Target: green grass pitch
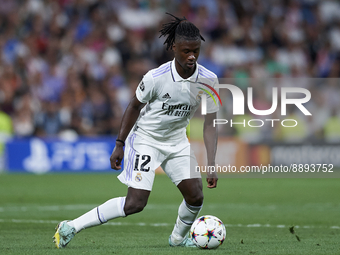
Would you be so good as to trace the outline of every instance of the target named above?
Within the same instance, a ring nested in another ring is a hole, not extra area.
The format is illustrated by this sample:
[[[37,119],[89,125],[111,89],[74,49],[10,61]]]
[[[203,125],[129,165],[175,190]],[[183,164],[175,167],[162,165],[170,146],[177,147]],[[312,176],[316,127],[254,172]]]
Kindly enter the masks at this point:
[[[223,245],[216,250],[206,250],[168,247],[168,238],[171,233],[181,199],[180,193],[165,175],[157,175],[148,205],[142,213],[114,220],[105,225],[85,230],[78,234],[64,250],[57,250],[52,242],[55,225],[61,220],[74,218],[113,197],[126,195],[126,187],[118,181],[115,174],[53,174],[41,175],[19,174],[0,174],[0,254],[167,254],[312,254],[340,254],[340,185],[339,179],[238,179],[219,178],[218,188],[211,190],[204,188],[205,197],[204,206],[200,215],[209,214],[219,217],[226,225],[227,237]],[[295,235],[289,230],[294,225]]]

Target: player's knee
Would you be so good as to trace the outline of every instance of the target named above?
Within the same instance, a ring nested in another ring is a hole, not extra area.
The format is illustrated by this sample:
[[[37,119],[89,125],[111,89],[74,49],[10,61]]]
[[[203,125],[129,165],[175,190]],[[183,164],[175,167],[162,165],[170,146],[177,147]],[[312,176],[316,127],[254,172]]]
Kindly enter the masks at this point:
[[[203,192],[199,192],[199,193],[186,197],[185,199],[188,204],[194,206],[201,206],[203,203],[204,195],[203,197]]]
[[[146,202],[142,201],[138,201],[134,202],[131,201],[131,202],[125,204],[124,209],[125,215],[127,216],[132,214],[137,213],[142,211],[146,205]]]

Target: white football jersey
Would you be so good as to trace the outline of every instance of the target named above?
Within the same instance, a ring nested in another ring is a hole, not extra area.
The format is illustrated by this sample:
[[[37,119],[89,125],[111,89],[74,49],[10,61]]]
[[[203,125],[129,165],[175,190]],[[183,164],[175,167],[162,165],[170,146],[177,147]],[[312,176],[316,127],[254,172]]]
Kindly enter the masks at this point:
[[[217,97],[210,88],[215,87],[218,82],[217,76],[212,72],[200,65],[196,63],[196,69],[191,77],[184,79],[177,73],[175,66],[175,60],[166,63],[155,69],[153,69],[146,73],[136,90],[136,96],[139,101],[146,104],[143,108],[133,130],[141,136],[155,143],[172,144],[177,144],[182,141],[187,139],[186,134],[186,127],[200,104],[202,95],[206,93],[207,103],[207,113],[217,112],[219,108]],[[210,97],[212,94],[215,98]]]

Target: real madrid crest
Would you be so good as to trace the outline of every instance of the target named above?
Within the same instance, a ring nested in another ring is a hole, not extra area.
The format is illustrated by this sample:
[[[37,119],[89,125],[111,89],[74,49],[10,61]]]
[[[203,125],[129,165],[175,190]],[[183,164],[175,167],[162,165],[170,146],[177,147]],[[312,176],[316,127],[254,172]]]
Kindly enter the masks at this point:
[[[201,100],[201,96],[203,93],[204,92],[200,90],[197,95],[196,98],[197,101]]]
[[[142,180],[142,176],[141,173],[137,173],[135,177],[135,181],[140,182]]]

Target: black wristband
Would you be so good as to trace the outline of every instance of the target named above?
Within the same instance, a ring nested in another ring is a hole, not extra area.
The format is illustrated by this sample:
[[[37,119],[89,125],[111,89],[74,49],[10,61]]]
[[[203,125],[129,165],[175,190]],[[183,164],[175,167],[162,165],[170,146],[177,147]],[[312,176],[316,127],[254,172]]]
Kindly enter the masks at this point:
[[[125,146],[125,142],[123,140],[117,139],[116,140],[116,141],[120,142],[124,145],[122,146]]]

